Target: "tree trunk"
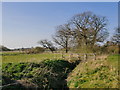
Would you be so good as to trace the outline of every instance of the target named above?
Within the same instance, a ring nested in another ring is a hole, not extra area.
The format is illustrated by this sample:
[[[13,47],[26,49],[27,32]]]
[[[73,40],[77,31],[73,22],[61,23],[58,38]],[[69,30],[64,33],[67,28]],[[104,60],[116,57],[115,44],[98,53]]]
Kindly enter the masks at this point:
[[[66,48],[65,46],[66,50],[66,54],[68,51],[68,39],[66,39]]]
[[[68,53],[68,48],[66,48],[66,53]]]

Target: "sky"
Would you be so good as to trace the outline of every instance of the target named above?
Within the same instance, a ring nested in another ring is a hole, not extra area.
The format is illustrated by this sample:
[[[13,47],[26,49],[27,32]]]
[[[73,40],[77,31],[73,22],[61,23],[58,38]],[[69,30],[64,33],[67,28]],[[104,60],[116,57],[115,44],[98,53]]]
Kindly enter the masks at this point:
[[[118,3],[116,2],[3,2],[2,5],[2,44],[7,47],[12,49],[13,48],[22,48],[39,46],[38,41],[44,39],[52,40],[51,36],[54,35],[55,31],[57,26],[60,25],[64,24],[71,19],[74,15],[85,12],[86,11],[90,11],[97,15],[104,16],[109,20],[107,28],[110,33],[110,35],[112,35],[115,28],[117,28],[118,24]]]
[[[120,0],[2,0],[0,1],[9,2],[16,2],[14,1],[21,2],[118,2]]]

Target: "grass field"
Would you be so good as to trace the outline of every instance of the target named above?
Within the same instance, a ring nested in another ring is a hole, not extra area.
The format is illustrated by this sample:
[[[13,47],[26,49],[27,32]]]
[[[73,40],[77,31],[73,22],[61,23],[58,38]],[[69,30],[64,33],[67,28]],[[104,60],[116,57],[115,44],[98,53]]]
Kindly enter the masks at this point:
[[[107,59],[108,60],[108,64],[114,66],[112,67],[118,68],[118,61],[120,57],[120,55],[116,55],[118,54],[114,55],[109,55]]]
[[[8,52],[5,52],[1,55],[3,55],[2,58],[2,63],[12,63],[25,62],[39,62],[46,59],[61,59],[62,57],[62,55],[58,53],[52,54],[54,53],[48,53],[34,54],[22,54],[18,52],[10,52],[12,53]]]
[[[88,61],[79,63],[73,70],[68,73],[67,72],[66,70],[69,70],[71,66],[66,68],[66,66],[69,62],[67,60],[67,64],[66,63],[66,61],[62,59],[62,54],[58,53],[50,53],[32,54],[24,54],[17,52],[5,52],[1,54],[2,56],[3,75],[4,77],[4,74],[6,79],[8,74],[10,74],[9,77],[10,79],[12,76],[12,80],[20,80],[25,78],[19,78],[23,76],[28,78],[31,80],[31,75],[33,80],[37,78],[37,80],[42,80],[44,78],[40,79],[42,74],[45,79],[46,75],[48,75],[48,80],[50,80],[49,82],[53,83],[52,81],[57,80],[59,82],[56,82],[55,86],[60,82],[59,78],[60,76],[57,76],[57,78],[52,78],[53,76],[49,76],[48,72],[44,71],[43,67],[42,67],[43,65],[46,70],[46,66],[48,62],[49,65],[47,66],[50,66],[52,68],[53,72],[49,71],[52,73],[54,72],[54,77],[55,77],[60,74],[62,79],[62,80],[66,79],[67,81],[66,83],[68,88],[118,88],[118,58],[120,58],[120,55],[105,55],[99,56],[95,59],[97,60],[92,60],[88,59]],[[28,76],[24,76],[24,69],[22,74],[21,69],[23,69],[23,67],[25,67],[28,69],[29,73],[25,74]],[[38,72],[41,72],[39,73],[45,72],[45,73],[38,75],[40,74],[34,76],[35,75],[33,74]],[[63,66],[67,69],[63,72],[61,72],[61,70],[63,67]],[[49,61],[46,63],[45,59],[50,59],[54,61],[47,60]],[[66,73],[69,74],[65,77],[67,78],[62,77],[62,75],[66,75]],[[45,60],[45,64],[39,64],[42,62],[44,62]],[[59,69],[60,71],[56,74],[56,73]],[[39,84],[39,82],[36,82],[36,84]],[[32,65],[32,67],[28,67],[31,65]],[[50,70],[47,67],[48,71]],[[57,59],[61,59],[60,61]],[[33,78],[33,76],[35,77],[37,77],[35,78]],[[74,64],[69,64],[71,65],[73,65]],[[48,84],[45,85],[49,86]],[[22,62],[24,63],[19,63]],[[30,63],[25,63],[28,62]],[[32,84],[32,81],[30,81],[31,82]],[[38,63],[39,61],[40,63]],[[7,75],[6,74],[7,71]],[[52,80],[51,82],[51,78]],[[40,85],[42,85],[41,83]],[[13,64],[10,64],[11,63]],[[53,68],[54,67],[56,68]],[[36,71],[37,69],[37,72]],[[54,71],[55,70],[55,72]]]
[[[2,57],[2,63],[12,63],[27,62],[39,62],[46,59],[51,59],[56,60],[61,59],[70,60],[74,61],[72,60],[78,60],[79,58],[78,53],[70,53],[72,52],[68,53],[54,53],[48,52],[44,53],[32,54],[27,54],[19,52],[2,52],[4,53],[0,53],[0,54]],[[82,54],[81,52],[80,57],[82,59],[84,59],[84,53]],[[90,55],[89,59],[90,58],[94,58],[95,57]]]

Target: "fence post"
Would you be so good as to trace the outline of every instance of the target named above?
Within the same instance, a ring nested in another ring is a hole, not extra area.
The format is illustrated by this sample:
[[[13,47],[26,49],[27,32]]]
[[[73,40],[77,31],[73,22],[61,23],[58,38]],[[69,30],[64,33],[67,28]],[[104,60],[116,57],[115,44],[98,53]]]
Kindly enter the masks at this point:
[[[96,54],[94,52],[93,56],[94,54],[94,60],[96,60]]]
[[[70,57],[73,58],[73,54],[71,54]]]
[[[87,54],[85,52],[84,57],[84,61],[87,61]]]
[[[78,60],[81,60],[80,54],[76,54],[78,55]]]

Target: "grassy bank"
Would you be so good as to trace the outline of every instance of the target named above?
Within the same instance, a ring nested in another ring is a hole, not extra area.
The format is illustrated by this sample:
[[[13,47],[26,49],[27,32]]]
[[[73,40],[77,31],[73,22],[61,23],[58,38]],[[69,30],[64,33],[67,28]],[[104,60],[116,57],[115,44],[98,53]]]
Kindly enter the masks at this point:
[[[97,60],[90,60],[86,62],[80,63],[71,73],[68,77],[67,79],[67,83],[69,88],[118,88],[118,70],[116,65],[118,65],[118,55],[109,55],[108,57],[104,58],[97,58]]]
[[[68,73],[70,73],[78,63],[75,62],[71,63],[67,61],[63,60],[45,60],[39,63],[29,63],[31,62],[27,63],[4,63],[3,66],[2,72],[3,70],[2,77],[3,75],[2,81],[3,81],[2,83],[4,88],[3,89],[7,90],[9,87],[9,89],[12,88],[16,88],[18,90],[22,88],[43,88],[41,89],[45,88],[48,89],[48,88],[50,89],[59,88],[63,89],[61,88],[67,88],[67,83],[65,79],[67,78]],[[18,83],[17,85],[13,85],[9,86],[5,87],[7,86],[5,85],[12,84],[14,83]]]
[[[120,57],[120,55],[116,54],[114,55],[109,55],[107,58],[109,66],[110,65],[111,65],[117,69],[118,69],[118,61]]]

